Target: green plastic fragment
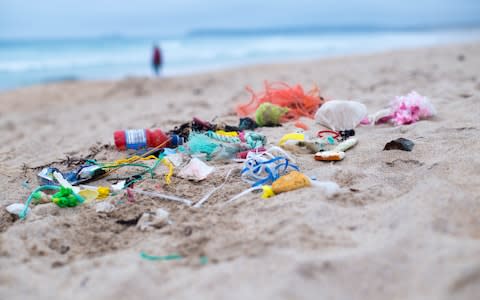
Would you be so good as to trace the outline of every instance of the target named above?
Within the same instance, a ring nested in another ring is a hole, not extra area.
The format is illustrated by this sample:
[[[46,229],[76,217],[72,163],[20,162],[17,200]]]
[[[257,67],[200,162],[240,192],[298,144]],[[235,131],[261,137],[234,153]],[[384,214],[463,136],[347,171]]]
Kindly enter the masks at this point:
[[[328,143],[332,145],[335,144],[335,140],[332,136],[328,136],[327,139]]]
[[[208,262],[209,261],[207,256],[201,256],[200,259],[200,264],[202,265],[206,265]]]
[[[189,139],[187,144],[189,148],[191,154],[198,154],[203,153],[207,154],[207,157],[211,157],[212,155],[216,150],[220,143],[212,139],[206,135],[201,133],[191,132],[189,136]]]
[[[159,256],[149,255],[143,251],[140,253],[140,257],[147,260],[156,261],[163,261],[178,260],[183,259],[183,256],[180,255],[176,253],[170,254],[171,255]]]
[[[32,196],[33,201],[31,201],[35,204],[38,204],[42,198],[42,193],[39,191],[37,191],[33,193]]]
[[[74,207],[80,204],[84,201],[82,197],[74,193],[72,189],[70,188],[61,187],[59,191],[52,196],[52,201],[60,207]]]
[[[32,196],[34,199],[38,200],[42,198],[42,195],[40,191],[37,191],[33,193]]]

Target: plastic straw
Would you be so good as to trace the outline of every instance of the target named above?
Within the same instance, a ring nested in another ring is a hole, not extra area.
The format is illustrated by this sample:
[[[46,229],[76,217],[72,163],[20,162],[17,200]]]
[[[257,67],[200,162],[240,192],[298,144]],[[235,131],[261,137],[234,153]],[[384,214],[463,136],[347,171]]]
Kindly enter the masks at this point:
[[[262,186],[256,186],[258,187],[253,187],[246,190],[236,195],[227,201],[226,203],[229,203],[234,201],[256,190],[262,190]]]
[[[193,206],[193,207],[198,208],[200,208],[204,202],[205,202],[209,199],[212,194],[223,187],[226,183],[234,168],[232,169],[230,169],[227,174],[223,183],[219,186],[215,188],[208,193]]]
[[[164,193],[150,192],[137,189],[128,189],[131,191],[138,194],[149,196],[157,198],[160,198],[173,201],[180,202],[186,205],[191,206],[193,201],[188,199],[172,195],[162,194]]]

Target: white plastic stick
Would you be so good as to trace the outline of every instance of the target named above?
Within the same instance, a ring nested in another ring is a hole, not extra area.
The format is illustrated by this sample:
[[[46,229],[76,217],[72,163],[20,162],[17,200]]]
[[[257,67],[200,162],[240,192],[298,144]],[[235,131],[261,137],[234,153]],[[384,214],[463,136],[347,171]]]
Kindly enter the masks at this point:
[[[350,138],[338,144],[332,151],[339,152],[344,152],[349,149],[356,145],[358,141],[356,138]]]
[[[189,206],[191,206],[193,201],[188,199],[183,198],[176,196],[159,193],[155,192],[151,192],[135,189],[130,189],[131,191],[135,193],[153,197],[160,198],[173,201],[180,202]]]
[[[65,188],[69,188],[72,189],[73,192],[77,193],[81,190],[79,189],[81,188],[72,186],[63,176],[61,173],[55,171],[53,174],[54,177],[61,186]]]
[[[205,202],[209,199],[212,194],[223,187],[226,183],[230,175],[235,168],[231,168],[227,173],[224,182],[219,186],[215,188],[209,192],[192,207],[196,208],[200,208],[204,202]]]
[[[234,201],[256,190],[262,190],[262,187],[260,186],[256,186],[258,187],[253,187],[246,190],[236,195],[227,201],[226,203],[229,203]]]

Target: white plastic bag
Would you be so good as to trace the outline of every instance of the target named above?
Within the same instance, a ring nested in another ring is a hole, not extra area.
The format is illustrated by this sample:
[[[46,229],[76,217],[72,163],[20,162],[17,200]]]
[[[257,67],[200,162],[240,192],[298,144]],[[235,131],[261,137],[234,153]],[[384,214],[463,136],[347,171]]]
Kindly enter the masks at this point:
[[[187,179],[198,181],[204,180],[208,175],[212,173],[214,169],[214,167],[209,166],[198,158],[192,158],[188,164],[182,169],[180,171],[178,175],[179,177]]]
[[[332,100],[324,103],[315,114],[315,118],[316,122],[333,130],[337,131],[350,130],[355,128],[359,124],[361,120],[367,116],[367,109],[365,105],[359,102],[343,100]]]

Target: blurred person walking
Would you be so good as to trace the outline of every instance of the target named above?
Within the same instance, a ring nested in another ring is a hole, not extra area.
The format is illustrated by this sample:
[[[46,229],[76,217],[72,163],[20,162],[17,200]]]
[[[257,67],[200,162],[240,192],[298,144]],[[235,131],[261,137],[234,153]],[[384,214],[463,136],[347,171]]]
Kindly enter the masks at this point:
[[[155,75],[159,75],[162,65],[162,54],[160,49],[158,45],[154,45],[153,50],[152,61],[152,65]]]

